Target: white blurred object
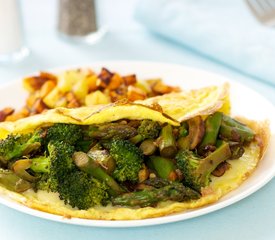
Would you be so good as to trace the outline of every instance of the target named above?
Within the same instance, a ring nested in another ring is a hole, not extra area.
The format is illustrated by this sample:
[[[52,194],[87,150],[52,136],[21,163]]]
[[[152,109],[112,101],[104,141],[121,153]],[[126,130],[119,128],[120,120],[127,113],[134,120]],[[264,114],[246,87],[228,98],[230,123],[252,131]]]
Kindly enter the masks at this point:
[[[21,17],[19,9],[18,0],[0,0],[0,62],[11,62],[20,60],[28,55],[28,49],[24,46],[23,33]]]
[[[262,23],[268,26],[275,26],[275,0],[246,0],[247,3],[251,10],[254,14],[257,19]]]

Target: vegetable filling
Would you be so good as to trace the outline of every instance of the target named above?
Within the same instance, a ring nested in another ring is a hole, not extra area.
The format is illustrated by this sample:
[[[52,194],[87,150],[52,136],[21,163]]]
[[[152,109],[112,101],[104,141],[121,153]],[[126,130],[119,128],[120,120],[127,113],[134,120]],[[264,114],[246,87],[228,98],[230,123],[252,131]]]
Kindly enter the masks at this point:
[[[107,205],[133,207],[141,207],[154,206],[163,201],[174,201],[181,202],[199,199],[203,188],[207,187],[210,183],[212,174],[220,178],[231,167],[227,160],[238,159],[244,154],[244,147],[255,139],[255,134],[249,127],[222,113],[217,112],[206,117],[198,116],[181,123],[179,127],[148,120],[122,120],[105,124],[85,126],[71,124],[57,123],[51,126],[38,129],[32,133],[24,134],[12,134],[0,141],[0,183],[10,190],[17,192],[23,192],[31,188],[36,191],[41,190],[58,193],[61,200],[73,207],[84,210],[96,206],[103,206]]]

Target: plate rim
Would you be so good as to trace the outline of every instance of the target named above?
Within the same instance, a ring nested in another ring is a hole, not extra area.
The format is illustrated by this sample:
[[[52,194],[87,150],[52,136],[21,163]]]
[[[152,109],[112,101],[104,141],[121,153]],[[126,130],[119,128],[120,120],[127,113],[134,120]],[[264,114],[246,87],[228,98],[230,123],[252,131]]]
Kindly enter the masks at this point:
[[[124,228],[131,227],[137,227],[157,225],[181,221],[211,213],[236,203],[254,193],[267,184],[275,175],[275,163],[273,167],[263,179],[262,181],[245,190],[240,194],[231,197],[223,202],[216,202],[194,210],[195,211],[186,211],[181,213],[173,214],[167,216],[137,220],[96,220],[76,218],[67,219],[61,216],[33,209],[17,202],[6,199],[0,195],[0,203],[8,207],[35,217],[38,217],[44,219],[63,223],[76,225],[98,227]],[[185,71],[194,72],[198,72],[201,74],[206,74],[215,78],[220,78],[223,82],[225,81],[236,86],[240,86],[250,91],[258,97],[260,97],[268,103],[269,103],[272,110],[275,114],[275,108],[272,102],[271,102],[262,95],[253,89],[224,75],[203,69],[181,64],[167,63],[163,62],[151,61],[115,60],[113,61],[101,61],[82,64],[67,65],[43,70],[55,73],[62,72],[62,71],[77,68],[92,68],[96,66],[97,68],[105,66],[108,68],[108,66],[123,65],[147,65],[162,66],[172,68],[179,68]],[[22,83],[22,77],[0,85],[0,91],[12,85]],[[31,76],[36,74],[40,71],[37,71],[24,76]],[[275,136],[270,137],[274,140]]]

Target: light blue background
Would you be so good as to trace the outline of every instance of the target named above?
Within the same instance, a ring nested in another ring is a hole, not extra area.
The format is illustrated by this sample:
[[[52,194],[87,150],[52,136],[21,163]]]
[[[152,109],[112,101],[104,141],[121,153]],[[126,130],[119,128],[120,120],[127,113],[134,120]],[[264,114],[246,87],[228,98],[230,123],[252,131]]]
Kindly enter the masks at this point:
[[[113,0],[100,0],[100,15],[102,23],[111,22],[109,34],[99,43],[93,46],[78,46],[69,44],[56,37],[55,28],[56,0],[21,0],[24,12],[27,42],[32,52],[31,56],[23,62],[12,66],[0,66],[0,84],[8,82],[35,71],[55,67],[74,64],[80,65],[95,61],[114,60],[145,60],[184,64],[216,72],[238,81],[256,90],[275,104],[275,92],[273,88],[238,73],[191,51],[146,32],[136,23],[131,18],[135,0],[127,1],[120,0],[116,1],[116,7],[110,7]],[[273,179],[264,187],[252,195],[237,203],[218,211],[199,217],[181,222],[149,227],[120,229],[85,227],[62,224],[30,216],[16,211],[0,204],[0,239],[7,240],[14,239],[18,240],[25,239],[31,240],[58,239],[62,240],[79,239],[94,239],[109,240],[121,239],[125,240],[152,239],[236,239],[263,239],[267,240],[275,239],[275,180]]]

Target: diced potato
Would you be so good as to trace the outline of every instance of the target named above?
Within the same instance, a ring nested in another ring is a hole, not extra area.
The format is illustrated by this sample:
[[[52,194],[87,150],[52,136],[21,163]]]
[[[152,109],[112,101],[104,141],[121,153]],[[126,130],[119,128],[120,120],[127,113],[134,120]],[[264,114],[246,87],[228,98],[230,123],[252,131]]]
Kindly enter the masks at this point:
[[[136,75],[134,74],[130,75],[128,75],[123,77],[124,82],[127,86],[132,85],[133,85],[137,82]]]
[[[67,108],[73,108],[80,107],[81,105],[74,94],[72,93],[74,92],[70,92],[66,94]]]
[[[42,85],[42,86],[39,93],[40,93],[40,98],[43,98],[47,96],[45,95],[47,95],[53,90],[56,85],[56,83],[50,80],[46,82]]]
[[[50,108],[61,107],[65,107],[66,105],[66,98],[65,100],[64,95],[60,92],[58,88],[54,88],[43,100],[44,103]]]
[[[109,85],[109,81],[110,82],[112,77],[114,74],[107,69],[106,68],[102,68],[100,74],[98,75],[99,81],[97,83],[99,87],[105,88]]]
[[[32,109],[33,113],[41,113],[47,108],[45,104],[42,100],[43,99],[37,99],[34,104]]]
[[[153,80],[147,80],[151,86],[152,89],[155,93],[160,94],[160,95],[169,93],[174,92],[179,92],[180,90],[180,88],[179,87],[175,87],[169,86],[164,83],[163,82],[161,79],[157,79]]]
[[[97,80],[98,80],[97,76],[93,74],[90,74],[86,76],[86,79],[88,87],[88,92],[94,91],[97,90]]]
[[[36,76],[28,77],[24,79],[23,80],[23,86],[27,91],[31,93],[37,91],[35,90],[39,90],[42,87],[45,82],[49,81],[49,80],[54,82],[55,84],[57,81],[57,80],[56,76],[50,73],[42,72],[41,71],[40,75]]]
[[[110,95],[112,103],[113,102],[114,102],[127,98],[127,87],[123,86],[120,86],[118,89],[110,91],[109,95]]]
[[[9,107],[7,107],[3,109],[0,111],[0,122],[4,121],[6,118],[7,117],[12,114],[14,113],[14,109]]]
[[[87,95],[85,99],[85,104],[86,106],[90,106],[100,104],[107,104],[111,102],[110,97],[102,93],[102,92],[98,90],[94,92]]]
[[[142,90],[139,88],[131,86],[128,87],[127,98],[131,101],[142,100],[146,98],[146,93]]]
[[[80,102],[84,102],[85,98],[88,93],[89,88],[88,83],[88,81],[87,81],[85,76],[81,77],[83,78],[79,77],[78,81],[76,81],[72,89],[72,91],[76,97]]]
[[[142,90],[147,93],[147,94],[151,92],[151,89],[149,83],[145,81],[138,81],[134,86],[141,89]]]
[[[107,87],[108,89],[113,90],[114,90],[120,87],[120,86],[123,82],[123,80],[119,74],[115,73],[112,77]]]
[[[76,83],[81,80],[85,77],[85,74],[82,72],[77,70],[73,70],[71,71],[66,71],[59,75],[58,80],[58,87],[62,93],[65,93],[71,91],[75,83]]]
[[[35,92],[31,93],[28,97],[26,101],[26,106],[31,109],[35,102],[37,98],[37,94],[38,93]]]
[[[20,111],[12,114],[6,117],[5,121],[15,121],[22,118],[28,117],[30,115],[30,111],[25,107],[23,107]]]

